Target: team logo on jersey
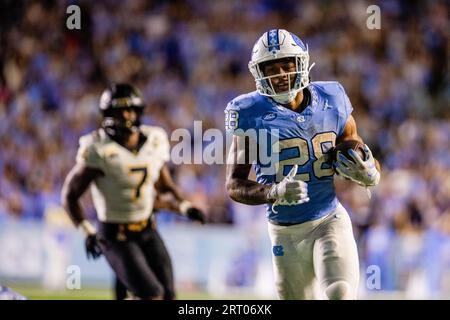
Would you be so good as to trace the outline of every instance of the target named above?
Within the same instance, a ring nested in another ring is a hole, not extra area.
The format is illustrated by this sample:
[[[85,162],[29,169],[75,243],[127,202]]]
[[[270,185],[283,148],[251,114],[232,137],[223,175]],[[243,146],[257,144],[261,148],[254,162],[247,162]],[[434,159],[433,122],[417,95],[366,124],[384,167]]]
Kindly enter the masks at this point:
[[[328,100],[326,98],[325,101],[323,108],[324,111],[328,109],[331,109],[332,107],[332,106],[328,104]]]
[[[273,252],[274,256],[284,256],[284,252],[283,247],[282,245],[277,245],[273,246]]]
[[[88,149],[86,149],[88,148],[84,149],[81,156],[84,161],[86,161],[88,157]]]
[[[118,153],[115,149],[114,147],[109,147],[111,148],[106,148],[105,153],[106,158],[111,159],[117,158],[118,157]]]
[[[302,115],[298,116],[297,117],[297,121],[301,123],[305,122],[305,117]]]
[[[269,112],[265,114],[264,114],[262,118],[263,120],[268,121],[272,121],[276,119],[277,115],[277,114]]]

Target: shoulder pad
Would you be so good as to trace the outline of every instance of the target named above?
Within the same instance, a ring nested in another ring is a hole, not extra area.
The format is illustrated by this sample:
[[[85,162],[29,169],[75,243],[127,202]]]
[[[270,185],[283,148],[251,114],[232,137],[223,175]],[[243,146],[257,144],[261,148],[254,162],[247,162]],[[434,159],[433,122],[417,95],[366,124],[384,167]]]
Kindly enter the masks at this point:
[[[140,128],[142,133],[148,138],[146,144],[148,144],[155,150],[157,150],[158,157],[164,161],[170,161],[170,144],[167,132],[161,127],[145,125],[141,125]]]
[[[312,85],[318,90],[327,95],[333,96],[334,95],[339,95],[345,92],[342,86],[339,82],[335,81],[318,81],[316,82],[312,82],[311,85]]]
[[[338,132],[337,132],[339,137],[342,134],[348,119],[353,110],[351,103],[343,87],[339,82],[333,81],[325,81],[321,82],[313,82],[312,84],[317,91],[324,96],[325,99],[330,100],[331,108],[335,111],[337,116]]]
[[[258,91],[254,91],[254,92],[243,94],[235,98],[228,103],[227,108],[227,109],[236,110],[245,110],[250,108],[256,104],[261,97],[257,92]]]
[[[100,129],[80,137],[79,142],[79,146],[76,158],[76,162],[85,164],[89,167],[97,168],[103,170],[103,161],[98,149],[102,149],[100,144],[106,139],[106,135],[102,129]]]
[[[140,128],[143,134],[147,136],[151,135],[156,136],[163,138],[167,138],[167,133],[162,127],[146,125],[141,125]]]
[[[79,139],[79,142],[80,146],[84,146],[87,147],[94,144],[102,141],[102,135],[100,131],[101,130],[95,130],[83,136],[82,135]]]

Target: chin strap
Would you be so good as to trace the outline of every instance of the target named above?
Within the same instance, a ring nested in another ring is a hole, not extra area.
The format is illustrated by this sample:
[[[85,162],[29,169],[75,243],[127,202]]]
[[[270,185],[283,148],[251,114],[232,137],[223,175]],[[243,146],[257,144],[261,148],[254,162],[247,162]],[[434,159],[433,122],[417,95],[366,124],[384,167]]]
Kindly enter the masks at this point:
[[[298,91],[287,93],[279,95],[273,96],[272,99],[279,104],[280,104],[284,105],[289,103],[294,100],[297,94],[300,89]]]
[[[369,199],[371,199],[372,198],[372,194],[369,188],[370,187],[366,187],[366,192]]]

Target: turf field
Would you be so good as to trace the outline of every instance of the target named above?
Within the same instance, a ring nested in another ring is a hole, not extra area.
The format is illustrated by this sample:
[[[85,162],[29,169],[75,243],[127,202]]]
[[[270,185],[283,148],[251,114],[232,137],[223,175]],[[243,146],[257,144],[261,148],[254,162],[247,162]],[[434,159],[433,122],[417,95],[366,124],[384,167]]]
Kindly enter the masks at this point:
[[[41,287],[32,285],[9,285],[10,288],[31,300],[109,300],[113,299],[113,291],[109,288],[85,288],[78,290],[63,290],[59,291],[47,290]],[[242,295],[236,296],[214,297],[205,292],[179,292],[176,299],[185,300],[204,300],[221,299],[240,300],[244,299],[249,300],[259,298],[255,297]]]
[[[59,291],[47,290],[37,285],[26,285],[22,284],[18,285],[12,284],[7,284],[10,288],[31,300],[113,300],[113,291],[109,288],[100,288],[88,287],[78,290],[63,290]],[[196,291],[179,291],[176,299],[183,300],[256,300],[261,298],[249,295],[240,295],[212,296],[206,292]],[[442,299],[446,300],[450,299],[450,296],[428,297],[408,297],[402,292],[379,292],[377,293],[373,293],[364,297],[360,297],[360,299],[379,300],[377,299],[389,300],[418,299],[416,298],[423,299]]]

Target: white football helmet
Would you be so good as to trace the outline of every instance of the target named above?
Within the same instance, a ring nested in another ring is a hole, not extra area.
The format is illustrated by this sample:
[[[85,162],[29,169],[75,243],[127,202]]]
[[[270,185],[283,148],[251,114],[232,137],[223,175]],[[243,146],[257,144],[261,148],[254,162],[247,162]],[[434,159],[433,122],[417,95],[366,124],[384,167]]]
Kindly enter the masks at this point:
[[[260,94],[266,96],[273,98],[277,102],[281,104],[286,104],[292,101],[296,97],[297,93],[309,84],[309,72],[314,65],[309,66],[309,58],[308,47],[295,35],[283,29],[272,29],[262,35],[255,44],[252,51],[251,59],[248,65],[250,71],[255,79],[257,89]],[[295,58],[296,64],[296,71],[287,73],[268,76],[264,75],[260,67],[260,63],[280,59],[290,57]],[[280,77],[281,76],[288,76],[288,80],[289,86],[287,91],[276,93],[271,81],[272,78]],[[293,85],[291,88],[291,77],[296,77]]]

